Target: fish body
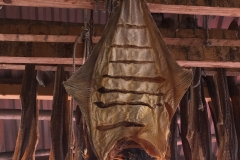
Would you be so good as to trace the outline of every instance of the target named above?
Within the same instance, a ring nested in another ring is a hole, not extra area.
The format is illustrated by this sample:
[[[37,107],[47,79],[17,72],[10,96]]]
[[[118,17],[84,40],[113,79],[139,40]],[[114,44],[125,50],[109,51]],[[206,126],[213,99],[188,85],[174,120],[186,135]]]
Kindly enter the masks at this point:
[[[120,0],[106,27],[101,40],[95,47],[92,53],[86,62],[77,72],[77,73],[64,83],[67,92],[74,97],[86,119],[89,135],[91,140],[91,144],[99,160],[111,160],[123,149],[129,148],[133,145],[145,150],[149,155],[158,159],[165,159],[169,147],[168,142],[169,130],[171,119],[180,100],[190,85],[192,78],[192,72],[181,68],[172,57],[163,41],[162,37],[152,18],[146,3],[144,0]]]

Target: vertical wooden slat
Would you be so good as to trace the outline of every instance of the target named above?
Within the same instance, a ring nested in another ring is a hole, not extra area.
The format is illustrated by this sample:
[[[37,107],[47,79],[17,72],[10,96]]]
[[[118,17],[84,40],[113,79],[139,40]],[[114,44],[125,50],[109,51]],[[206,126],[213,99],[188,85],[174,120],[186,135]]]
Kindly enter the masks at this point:
[[[38,107],[36,104],[36,99],[37,85],[36,76],[35,65],[31,64],[27,65],[26,66],[22,84],[22,88],[20,97],[22,105],[21,125],[19,129],[18,136],[15,149],[13,158],[14,160],[29,159],[35,159],[35,156],[34,156],[38,138]]]

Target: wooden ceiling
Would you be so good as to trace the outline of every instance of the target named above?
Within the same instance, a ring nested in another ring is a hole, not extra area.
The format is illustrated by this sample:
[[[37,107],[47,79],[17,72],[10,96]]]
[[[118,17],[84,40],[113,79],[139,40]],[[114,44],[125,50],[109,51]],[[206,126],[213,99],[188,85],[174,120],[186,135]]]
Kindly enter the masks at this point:
[[[240,2],[237,0],[190,0],[147,0],[149,7],[150,11],[154,13],[160,13],[158,12],[164,13],[187,14],[209,15],[230,16],[240,16]],[[31,0],[0,0],[0,5],[24,6],[40,7],[44,7],[67,8],[73,8],[94,9],[95,7],[95,2],[92,0],[91,1],[87,0]],[[103,3],[102,1],[99,1],[98,8],[102,10]]]
[[[66,64],[66,70],[71,70],[73,48],[73,44],[77,35],[83,31],[82,24],[47,22],[19,20],[12,20],[0,19],[0,69],[24,70],[24,65],[30,63],[37,63],[37,70],[51,71],[56,70],[56,64]],[[240,49],[239,28],[237,27],[231,30],[215,29],[209,30],[209,41],[211,45],[206,45],[207,37],[206,29],[187,29],[165,28],[159,28],[164,38],[165,43],[167,44],[173,56],[181,66],[188,67],[200,67],[217,68],[221,67],[234,69],[240,67]],[[148,0],[149,8],[152,13],[168,13],[179,14],[202,15],[225,16],[240,17],[240,0],[152,0]],[[91,1],[73,0],[0,0],[0,5],[35,7],[72,8],[95,9],[95,2]],[[0,84],[1,91],[0,94],[0,99],[18,99],[21,89],[21,84],[12,85]],[[40,87],[39,92],[38,99],[44,100],[48,100],[52,99],[53,88],[45,87],[47,88]],[[95,25],[94,27],[93,42],[97,43],[100,38],[105,25]],[[76,64],[82,65],[82,52],[77,53]],[[83,44],[79,44],[78,50],[83,51]],[[103,3],[99,2],[98,8],[103,9]],[[235,70],[233,75],[240,75],[239,70]],[[207,74],[212,74],[213,72],[207,70]]]

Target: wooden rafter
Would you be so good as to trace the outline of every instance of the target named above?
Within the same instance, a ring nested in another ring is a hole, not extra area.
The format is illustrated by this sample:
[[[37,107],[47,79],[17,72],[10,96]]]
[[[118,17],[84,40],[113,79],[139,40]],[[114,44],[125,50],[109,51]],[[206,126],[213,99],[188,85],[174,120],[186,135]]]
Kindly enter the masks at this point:
[[[60,58],[56,57],[52,58],[42,57],[3,57],[3,55],[0,59],[0,63],[15,64],[46,64],[50,65],[65,64],[69,65],[73,63],[73,62],[72,58]],[[82,64],[82,58],[76,58],[75,61],[76,64]]]
[[[239,7],[240,5],[238,1],[236,0],[236,2],[232,3],[227,3],[227,4],[223,1],[221,1],[211,6],[203,1],[202,0],[196,1],[196,6],[188,2],[180,4],[175,2],[176,3],[165,4],[166,2],[161,0],[155,1],[151,4],[152,0],[148,0],[149,3],[148,3],[150,11],[154,13],[168,13],[183,14],[206,15],[210,15],[229,16],[240,17],[240,8],[228,8],[225,6],[235,7]],[[0,5],[24,6],[39,7],[43,7],[64,8],[76,8],[91,9],[95,8],[94,5],[94,1],[66,0],[58,0],[60,1],[54,0],[12,0],[11,3],[4,3],[4,0],[0,0]],[[102,9],[102,3],[99,4],[99,9]]]
[[[25,21],[4,20],[0,22],[1,31],[0,29],[0,48],[1,46],[0,55],[0,68],[14,68],[11,64],[25,64],[32,63],[48,65],[63,64],[70,65],[72,64],[73,44],[76,36],[83,31],[82,28],[82,24],[61,23],[47,22]],[[195,66],[202,67],[217,67],[240,68],[240,45],[238,36],[240,33],[236,30],[225,30],[213,29],[209,30],[209,40],[213,46],[205,46],[206,38],[206,31],[202,29],[167,29],[159,28],[167,45],[174,58],[178,61],[180,65],[187,67]],[[94,28],[94,41],[97,42],[102,34],[104,27],[103,25],[96,25]],[[82,58],[83,45],[79,43],[76,58],[76,64],[81,65],[82,63]],[[44,68],[43,70],[56,70],[45,66],[38,66]],[[14,69],[23,68],[22,65]]]
[[[74,43],[76,38],[76,36],[70,35],[31,35],[25,34],[27,35],[21,34],[0,34],[0,41],[5,41],[24,42],[45,42],[64,43]],[[191,46],[204,46],[206,42],[206,40],[202,38],[163,38],[165,43],[168,45],[172,45]],[[209,39],[209,43],[210,42],[212,46],[240,46],[240,40],[238,39]],[[97,44],[101,37],[99,36],[95,36],[93,37],[92,38],[92,42]]]
[[[64,23],[48,22],[35,21],[13,20],[1,20],[0,25],[0,41],[25,42],[37,42],[60,43],[73,43],[75,40],[77,35],[83,32],[83,24]],[[159,28],[159,29],[163,36],[164,40],[167,45],[174,45],[197,46],[204,46],[206,42],[206,36],[207,38],[206,30],[202,29],[173,29]],[[230,30],[214,29],[210,29],[209,32],[209,41],[212,46],[240,46],[240,37],[239,39],[240,31],[238,30]],[[101,37],[105,26],[103,25],[95,25],[93,35],[93,43],[97,43]]]

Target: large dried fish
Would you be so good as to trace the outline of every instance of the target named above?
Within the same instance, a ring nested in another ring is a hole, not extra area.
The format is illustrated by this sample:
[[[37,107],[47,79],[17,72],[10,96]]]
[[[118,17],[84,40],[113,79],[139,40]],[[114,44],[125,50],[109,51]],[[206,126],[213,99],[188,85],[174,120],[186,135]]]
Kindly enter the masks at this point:
[[[239,124],[240,120],[240,87],[236,84],[237,82],[236,78],[238,77],[228,77],[228,80],[227,78],[228,83],[229,93],[231,98],[233,110],[234,122],[236,130],[238,143],[237,158],[238,159],[240,159],[240,122]]]
[[[118,6],[112,15],[106,27],[101,40],[96,46],[85,64],[68,81],[64,83],[67,92],[74,97],[86,119],[88,127],[88,132],[91,140],[91,144],[99,160],[113,159],[116,155],[124,149],[130,148],[133,145],[143,149],[150,155],[158,159],[165,159],[168,147],[168,143],[169,131],[171,119],[175,112],[177,105],[188,88],[192,80],[192,75],[191,71],[182,69],[174,60],[168,50],[157,27],[154,23],[147,5],[144,0],[120,0]]]
[[[180,135],[181,137],[183,150],[185,159],[187,160],[191,160],[192,154],[191,156],[191,151],[189,143],[186,137],[187,137],[188,127],[188,123],[189,115],[188,117],[189,113],[188,115],[189,110],[189,106],[188,99],[189,91],[187,91],[183,97],[180,103],[180,111],[181,127],[181,131]]]
[[[211,108],[212,116],[214,120],[215,125],[219,148],[218,153],[218,160],[226,160],[230,159],[234,160],[237,159],[237,152],[238,148],[236,132],[234,122],[234,118],[231,104],[229,96],[228,86],[227,85],[226,70],[224,69],[217,69],[217,75],[213,77],[207,77],[206,79],[206,83],[208,87],[209,93],[211,97],[213,106]]]
[[[25,66],[25,72],[23,78],[21,93],[20,97],[22,106],[21,122],[19,130],[14,153],[13,160],[24,160],[35,159],[35,151],[38,140],[38,117],[39,111],[36,102],[37,83],[36,76],[35,65],[29,64]]]
[[[62,84],[66,77],[64,70],[64,66],[60,65],[58,65],[57,70],[55,76],[55,83],[54,90],[53,103],[51,119],[51,132],[52,144],[50,160],[65,160],[66,157],[68,152],[69,136],[69,123],[70,117],[69,119],[70,113],[70,108],[67,103],[68,101],[68,96]]]
[[[75,114],[76,124],[76,136],[75,147],[75,151],[74,160],[84,160],[85,154],[84,156],[84,151],[86,147],[85,145],[84,136],[82,116],[82,114],[78,106],[77,106]]]
[[[195,76],[198,77],[199,81],[197,86],[191,86],[190,89],[190,106],[189,110],[188,129],[187,138],[189,142],[191,150],[191,155],[193,160],[211,160],[211,135],[209,123],[208,119],[208,115],[207,108],[203,92],[201,77],[201,69],[197,67]]]
[[[170,127],[170,139],[169,141],[170,145],[170,149],[171,155],[170,160],[177,160],[178,158],[177,139],[178,141],[178,126],[177,122],[178,112],[175,112],[174,117],[173,115],[172,121]]]

